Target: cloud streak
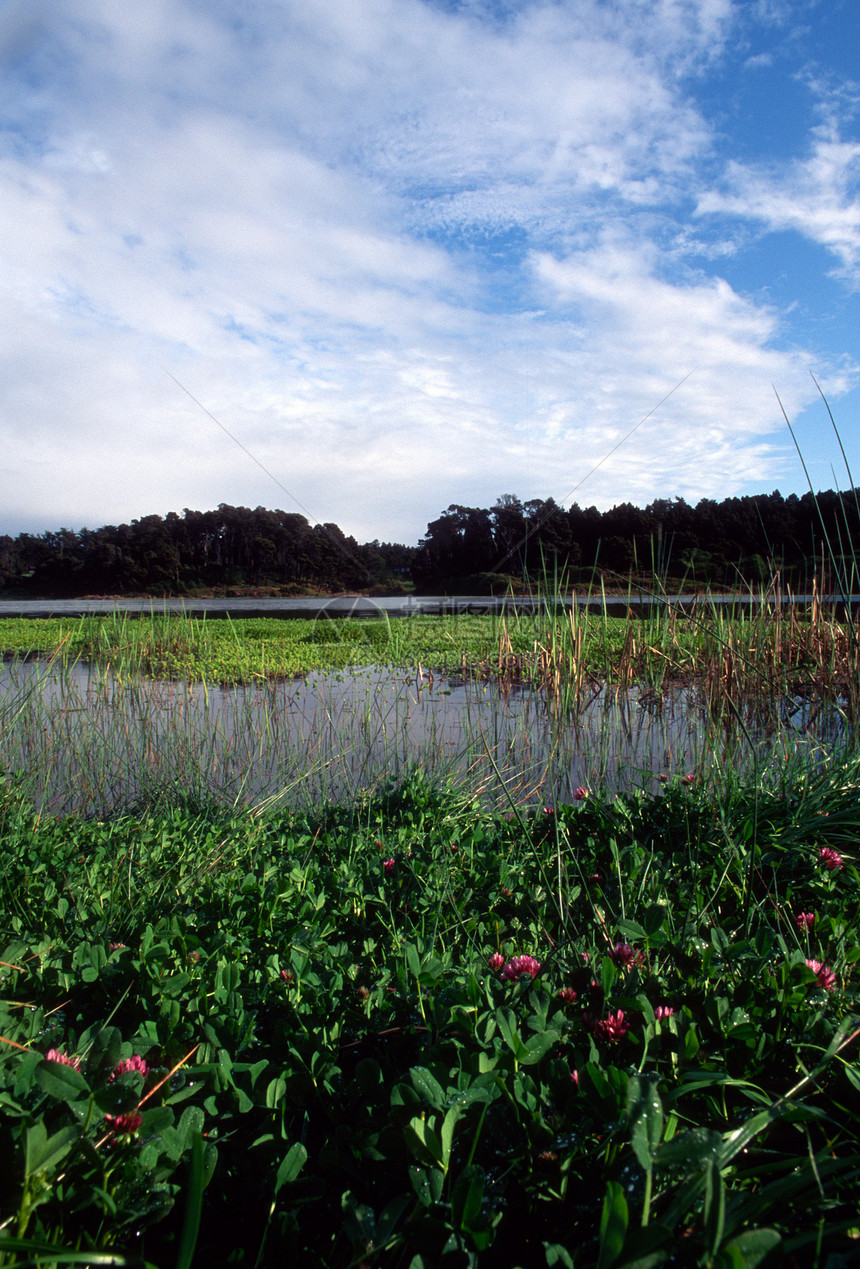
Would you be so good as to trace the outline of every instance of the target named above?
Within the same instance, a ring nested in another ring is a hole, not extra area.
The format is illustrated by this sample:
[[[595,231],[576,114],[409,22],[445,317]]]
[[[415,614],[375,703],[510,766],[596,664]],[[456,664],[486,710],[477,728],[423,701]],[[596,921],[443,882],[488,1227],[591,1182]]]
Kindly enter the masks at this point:
[[[850,386],[852,366],[843,349],[821,349],[791,325],[790,306],[778,305],[719,272],[726,222],[792,228],[825,246],[846,276],[857,267],[856,144],[818,127],[805,154],[778,168],[724,157],[697,89],[725,59],[738,11],[728,0],[441,5],[414,0],[308,0],[280,5],[146,1],[126,11],[104,0],[7,9],[0,35],[8,82],[7,129],[0,136],[0,239],[4,244],[0,346],[6,386],[0,405],[5,490],[0,530],[104,523],[189,507],[283,502],[278,489],[163,373],[174,375],[313,514],[362,537],[414,540],[449,501],[483,506],[504,491],[560,498],[690,370],[689,382],[588,483],[580,499],[601,505],[666,496],[724,496],[753,481],[778,483],[786,458],[772,381],[792,412],[814,399],[807,369],[832,370],[835,390]]]

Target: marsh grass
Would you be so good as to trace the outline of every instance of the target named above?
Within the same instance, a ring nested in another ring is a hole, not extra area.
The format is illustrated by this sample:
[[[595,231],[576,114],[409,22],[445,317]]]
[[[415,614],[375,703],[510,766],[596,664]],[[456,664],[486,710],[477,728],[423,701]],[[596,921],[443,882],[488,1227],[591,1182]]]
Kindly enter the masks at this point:
[[[181,616],[130,618],[122,613],[79,621],[0,622],[0,640],[9,650],[0,709],[0,743],[4,770],[27,782],[33,801],[46,809],[101,815],[177,802],[226,808],[346,799],[418,765],[438,780],[470,780],[495,806],[508,797],[532,803],[545,793],[565,801],[581,783],[621,789],[654,781],[660,772],[694,770],[713,779],[728,765],[747,772],[787,746],[805,746],[809,754],[843,741],[856,719],[860,686],[857,636],[850,615],[824,604],[816,587],[806,607],[790,602],[775,581],[733,611],[704,598],[683,611],[666,596],[653,596],[640,615],[593,615],[550,597],[536,612],[398,620],[200,620]],[[296,666],[328,666],[328,675],[299,676]]]
[[[537,612],[504,612],[499,615],[332,620],[324,623],[301,620],[209,620],[178,616],[139,618],[118,614],[75,621],[0,621],[0,644],[8,655],[31,656],[38,652],[69,665],[80,659],[107,668],[121,684],[141,677],[225,685],[288,680],[307,673],[376,666],[497,679],[504,685],[528,684],[546,694],[556,708],[568,713],[584,709],[604,686],[627,689],[634,685],[657,693],[677,684],[703,684],[715,709],[728,700],[734,706],[774,708],[781,702],[805,700],[838,705],[852,722],[860,709],[860,643],[856,617],[842,600],[825,602],[816,582],[809,602],[794,602],[775,577],[769,585],[738,599],[737,608],[703,597],[682,609],[668,595],[650,595],[647,603],[621,617],[610,616],[605,595],[602,613],[583,612],[575,602],[566,609],[550,594]]]
[[[737,607],[704,596],[681,608],[670,596],[651,595],[641,611],[629,607],[626,619],[585,615],[574,604],[562,615],[551,600],[540,618],[501,617],[493,669],[504,681],[529,683],[541,689],[562,713],[584,709],[605,684],[627,691],[634,686],[659,694],[679,684],[694,684],[704,692],[716,716],[730,709],[762,718],[811,705],[837,707],[852,724],[860,715],[860,643],[856,616],[842,597],[825,603],[816,582],[809,601],[794,602],[775,576],[767,586],[738,599]]]
[[[719,763],[749,767],[748,743],[735,729],[716,728],[704,698],[689,690],[682,695],[602,689],[586,708],[561,717],[551,702],[532,688],[472,678],[457,681],[414,672],[355,671],[297,680],[265,680],[235,689],[120,676],[102,667],[28,661],[6,665],[0,699],[2,755],[5,770],[26,784],[33,802],[47,812],[105,816],[133,808],[211,804],[226,809],[347,799],[418,766],[440,782],[454,779],[474,787],[490,803],[569,799],[574,789],[583,784],[621,789],[655,781],[659,772],[713,771]],[[816,745],[786,720],[793,744]],[[776,738],[757,733],[756,742],[767,752],[776,749]],[[838,719],[830,719],[835,731],[827,739],[838,739]]]

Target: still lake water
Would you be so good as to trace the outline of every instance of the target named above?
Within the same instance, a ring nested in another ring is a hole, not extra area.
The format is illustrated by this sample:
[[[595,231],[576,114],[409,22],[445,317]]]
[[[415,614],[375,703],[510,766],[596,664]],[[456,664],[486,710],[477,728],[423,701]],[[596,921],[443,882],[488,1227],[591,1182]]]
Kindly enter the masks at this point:
[[[610,792],[656,784],[660,774],[676,775],[728,764],[747,768],[752,762],[749,740],[731,722],[716,720],[694,687],[658,694],[638,690],[597,692],[574,714],[559,715],[544,695],[524,687],[502,690],[497,683],[373,668],[230,688],[148,680],[122,681],[102,668],[82,663],[63,670],[39,660],[6,662],[0,671],[0,764],[4,770],[29,773],[32,795],[40,807],[51,812],[105,815],[180,793],[229,805],[300,804],[349,798],[387,778],[398,779],[418,764],[432,777],[452,776],[497,805],[571,801],[574,789],[604,787]],[[745,720],[760,759],[796,752],[799,747],[828,748],[840,740],[844,730],[837,710],[816,712],[799,701],[784,701],[770,716]]]
[[[669,606],[687,611],[697,605],[746,612],[760,608],[760,596],[716,593],[706,597],[697,594],[605,596],[576,592],[569,596],[547,597],[417,596],[411,594],[382,597],[353,596],[277,598],[152,598],[148,599],[92,598],[25,600],[0,599],[0,617],[73,617],[117,613],[132,615],[183,615],[218,618],[231,617],[313,618],[324,615],[330,618],[469,614],[474,615],[540,611],[549,605],[561,604],[569,609],[574,603],[580,611],[624,617],[630,610],[641,617]],[[816,598],[827,607],[860,609],[860,595],[845,597],[823,595]],[[813,595],[782,595],[779,604],[807,608],[813,602]],[[769,592],[765,601],[771,605],[776,602]]]

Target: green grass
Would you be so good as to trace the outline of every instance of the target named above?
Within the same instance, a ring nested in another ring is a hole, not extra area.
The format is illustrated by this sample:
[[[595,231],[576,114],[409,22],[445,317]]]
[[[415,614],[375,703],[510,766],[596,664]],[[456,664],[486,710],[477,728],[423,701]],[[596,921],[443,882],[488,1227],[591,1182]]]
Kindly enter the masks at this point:
[[[721,677],[727,657],[752,692],[839,685],[851,669],[849,628],[819,613],[817,624],[807,613],[776,614],[767,607],[749,617],[732,617],[705,602],[688,618],[661,607],[645,618],[557,614],[552,605],[535,614],[351,619],[202,619],[179,616],[135,618],[120,614],[76,619],[0,619],[0,649],[8,654],[36,654],[68,660],[89,658],[120,673],[231,684],[371,665],[426,668],[449,673],[507,674],[546,685],[556,676],[565,686],[580,680],[657,684],[695,677]]]
[[[0,1094],[4,1184],[0,1196],[0,1264],[213,1264],[347,1266],[637,1266],[673,1263],[707,1266],[850,1263],[858,1232],[857,1013],[860,763],[836,759],[816,770],[789,762],[767,782],[746,783],[726,773],[721,793],[675,777],[658,791],[605,799],[597,789],[573,805],[499,814],[482,809],[464,788],[436,788],[418,774],[351,803],[286,814],[225,815],[184,810],[99,821],[39,817],[11,781],[1,786],[0,823],[2,898]],[[533,957],[540,970],[509,981],[499,969],[519,956]],[[79,1070],[45,1056],[49,1048],[80,1062]],[[823,848],[842,856],[837,871],[824,866]]]

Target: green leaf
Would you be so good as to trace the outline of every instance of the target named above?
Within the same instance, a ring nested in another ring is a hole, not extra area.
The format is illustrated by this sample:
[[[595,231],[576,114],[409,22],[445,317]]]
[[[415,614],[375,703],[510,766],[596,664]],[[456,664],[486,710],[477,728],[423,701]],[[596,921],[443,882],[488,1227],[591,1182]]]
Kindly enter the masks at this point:
[[[189,1137],[202,1132],[204,1121],[204,1111],[198,1106],[189,1106],[184,1109],[177,1128],[182,1144],[182,1149],[184,1150]]]
[[[705,1232],[705,1244],[708,1257],[712,1260],[716,1255],[722,1241],[725,1221],[725,1187],[719,1169],[714,1161],[710,1161],[705,1178],[704,1214]]]
[[[305,1146],[297,1141],[289,1150],[279,1166],[275,1182],[274,1192],[276,1196],[283,1186],[295,1180],[306,1163],[308,1155]]]
[[[58,1164],[71,1150],[80,1139],[81,1133],[77,1125],[71,1125],[61,1129],[49,1138],[44,1123],[40,1120],[26,1131],[25,1161],[26,1173],[28,1177],[47,1171]]]
[[[84,1251],[64,1249],[37,1240],[11,1238],[0,1232],[0,1253],[16,1251],[25,1253],[29,1259],[22,1263],[33,1264],[43,1262],[53,1264],[73,1264],[87,1266],[127,1266],[131,1269],[140,1269],[141,1262],[136,1252],[129,1256],[121,1252],[100,1252],[89,1250]],[[143,1269],[154,1269],[149,1262],[145,1262]]]
[[[646,1171],[652,1167],[654,1157],[661,1140],[664,1122],[664,1113],[658,1090],[654,1084],[638,1077],[631,1077],[628,1086],[628,1106],[632,1124],[632,1145],[638,1161]]]
[[[94,1101],[97,1107],[105,1114],[118,1115],[135,1111],[139,1103],[141,1094],[137,1089],[118,1082],[114,1082],[99,1089],[94,1095]]]
[[[582,1094],[587,1098],[590,1108],[606,1122],[610,1123],[618,1119],[626,1102],[626,1082],[624,1086],[624,1098],[619,1097],[621,1090],[620,1086],[614,1087],[598,1064],[593,1062],[588,1062],[583,1072],[580,1072]]]
[[[761,1132],[768,1128],[775,1120],[779,1119],[787,1108],[784,1104],[780,1107],[775,1105],[754,1115],[739,1128],[725,1136],[719,1157],[720,1167],[724,1167],[752,1140]]]
[[[649,906],[646,910],[643,916],[643,925],[648,936],[655,934],[663,924],[666,919],[668,910],[666,905],[657,903]]]
[[[485,1184],[484,1170],[474,1164],[462,1170],[454,1184],[451,1197],[453,1218],[458,1229],[470,1230],[480,1220]]]
[[[743,1260],[744,1269],[754,1269],[766,1258],[769,1253],[781,1244],[782,1240],[781,1236],[775,1229],[767,1228],[761,1228],[744,1232],[727,1245],[726,1250],[735,1250],[739,1252]]]
[[[448,1110],[443,1121],[440,1134],[442,1154],[442,1166],[447,1173],[455,1128],[463,1109],[462,1105],[455,1105]]]
[[[86,1060],[86,1074],[93,1084],[104,1081],[117,1064],[120,1058],[122,1040],[119,1030],[114,1027],[102,1027],[92,1038]]]
[[[355,1079],[363,1093],[370,1095],[384,1084],[382,1069],[376,1059],[366,1058],[357,1064],[355,1071]]]
[[[512,1010],[497,1009],[495,1017],[498,1025],[505,1042],[519,1062],[528,1053],[516,1027],[516,1019]]]
[[[703,1128],[694,1128],[684,1132],[670,1141],[664,1142],[656,1153],[655,1160],[656,1166],[670,1170],[677,1179],[702,1171],[713,1161],[718,1160],[723,1143],[722,1135],[715,1131]]]
[[[89,1084],[81,1072],[69,1065],[51,1060],[45,1059],[37,1066],[35,1073],[35,1082],[46,1092],[59,1100],[71,1102],[89,1096],[90,1092]]]
[[[142,1112],[141,1134],[152,1135],[157,1134],[161,1136],[168,1128],[172,1128],[174,1118],[172,1110],[166,1106],[156,1106]]]
[[[287,1085],[285,1080],[281,1075],[271,1080],[267,1087],[265,1097],[265,1104],[268,1109],[275,1109],[285,1096]]]
[[[560,1033],[550,1030],[538,1035],[533,1036],[525,1043],[524,1052],[519,1058],[522,1065],[533,1065],[540,1061],[552,1046],[558,1042]]]
[[[624,1249],[623,1269],[653,1269],[657,1266],[666,1262],[673,1253],[677,1253],[678,1242],[676,1233],[663,1224],[653,1222],[644,1228],[629,1230]]]
[[[368,1205],[359,1203],[352,1192],[348,1190],[342,1194],[341,1204],[346,1231],[356,1250],[367,1251],[371,1249],[375,1241],[376,1229],[375,1214],[373,1209]]]
[[[405,1210],[412,1205],[412,1201],[407,1194],[403,1194],[390,1201],[377,1218],[376,1225],[376,1244],[382,1248],[392,1236],[399,1220]]]
[[[204,1188],[206,1184],[206,1172],[204,1146],[201,1133],[197,1131],[193,1136],[190,1174],[186,1192],[186,1204],[176,1261],[176,1269],[191,1269],[199,1233]]]
[[[442,1147],[438,1136],[433,1127],[420,1117],[414,1117],[404,1129],[404,1134],[408,1146],[418,1161],[425,1166],[442,1166]]]
[[[608,1269],[615,1263],[622,1251],[628,1224],[628,1207],[622,1186],[617,1182],[609,1180],[603,1203],[600,1224],[600,1245],[597,1269]]]
[[[443,1174],[433,1166],[429,1172],[419,1167],[412,1165],[409,1169],[410,1180],[417,1197],[422,1206],[429,1207],[440,1201],[444,1182]]]
[[[617,922],[617,926],[619,933],[626,937],[641,940],[645,939],[647,935],[646,929],[641,925],[635,921],[622,919]]]
[[[444,1090],[429,1070],[423,1067],[413,1067],[410,1072],[410,1078],[414,1087],[425,1100],[435,1109],[442,1109],[446,1100]]]
[[[574,1262],[567,1248],[560,1244],[551,1244],[544,1242],[543,1244],[546,1262],[549,1269],[554,1269],[558,1266],[562,1269],[574,1269]]]

